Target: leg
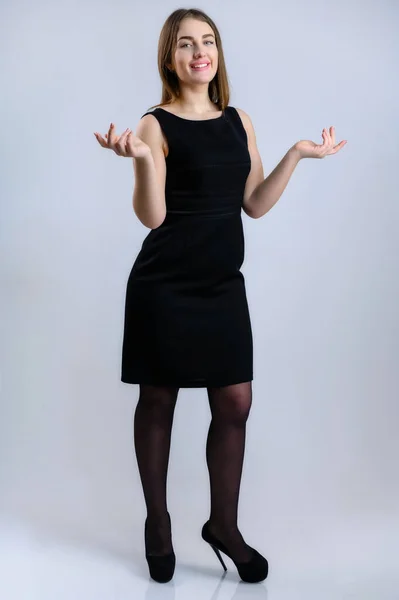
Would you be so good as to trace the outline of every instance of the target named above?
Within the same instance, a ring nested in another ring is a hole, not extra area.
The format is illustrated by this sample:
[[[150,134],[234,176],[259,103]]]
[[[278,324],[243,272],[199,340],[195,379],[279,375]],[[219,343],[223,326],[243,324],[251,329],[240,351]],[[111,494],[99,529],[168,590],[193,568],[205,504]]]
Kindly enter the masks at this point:
[[[134,438],[137,461],[147,509],[148,525],[148,531],[146,543],[148,551],[155,555],[167,554],[172,551],[171,529],[167,509],[167,475],[173,419],[179,388],[166,387],[147,385],[140,385],[140,392],[134,418]]]
[[[252,554],[242,537],[238,529],[238,502],[245,447],[246,423],[252,402],[252,386],[251,381],[239,384],[215,388],[208,388],[208,395],[212,416],[207,440],[206,455],[210,479],[211,497],[210,530],[229,550],[236,561],[243,562],[251,559]]]

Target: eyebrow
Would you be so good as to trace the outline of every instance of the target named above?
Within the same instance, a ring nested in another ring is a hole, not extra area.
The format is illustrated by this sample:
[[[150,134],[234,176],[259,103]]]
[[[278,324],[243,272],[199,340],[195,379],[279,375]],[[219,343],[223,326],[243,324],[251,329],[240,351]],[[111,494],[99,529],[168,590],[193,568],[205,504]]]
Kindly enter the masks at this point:
[[[182,39],[186,39],[193,40],[195,39],[191,36],[182,36],[176,41],[180,41]],[[210,34],[205,34],[201,37],[203,38],[210,37],[214,37],[214,35],[209,33]]]

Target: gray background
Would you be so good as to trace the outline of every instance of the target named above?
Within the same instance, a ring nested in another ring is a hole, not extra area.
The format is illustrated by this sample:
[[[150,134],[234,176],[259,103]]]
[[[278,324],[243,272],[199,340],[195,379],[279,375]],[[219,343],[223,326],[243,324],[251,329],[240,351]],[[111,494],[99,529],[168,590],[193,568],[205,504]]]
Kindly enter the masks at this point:
[[[310,139],[320,144],[322,127],[336,126],[337,140],[349,142],[336,156],[301,160],[276,207],[258,221],[243,215],[246,239],[245,274],[254,335],[253,405],[248,423],[247,446],[240,500],[240,527],[245,539],[270,558],[269,598],[302,598],[298,581],[308,581],[306,599],[322,590],[323,598],[369,597],[393,598],[399,532],[398,341],[398,44],[399,4],[393,1],[357,2],[207,2],[195,6],[208,12],[220,28],[231,87],[231,104],[245,110],[252,118],[266,177],[296,140]],[[118,132],[136,127],[141,115],[161,98],[156,61],[158,37],[166,16],[182,5],[171,2],[38,2],[17,2],[1,4],[2,147],[1,152],[1,501],[3,586],[17,598],[130,598],[133,576],[137,598],[155,596],[159,587],[148,583],[143,551],[144,503],[133,448],[133,415],[139,387],[119,382],[126,279],[148,229],[139,222],[132,209],[133,162],[101,148],[92,132],[106,133],[112,120]],[[196,591],[203,600],[211,597],[221,571],[215,556],[200,538],[200,529],[209,512],[209,487],[204,445],[210,416],[205,389],[180,389],[174,424],[168,490],[179,570],[175,584],[164,585],[161,597],[185,598]],[[88,563],[64,563],[81,551]],[[254,586],[251,595],[264,598],[265,586]],[[226,586],[239,581],[230,568]],[[233,588],[226,587],[219,598],[232,598]]]

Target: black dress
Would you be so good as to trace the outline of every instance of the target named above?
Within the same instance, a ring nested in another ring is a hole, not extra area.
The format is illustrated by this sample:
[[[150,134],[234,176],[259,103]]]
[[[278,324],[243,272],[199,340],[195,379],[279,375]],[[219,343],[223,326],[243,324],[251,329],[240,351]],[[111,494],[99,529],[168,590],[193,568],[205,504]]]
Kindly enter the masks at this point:
[[[253,380],[253,340],[244,277],[240,269],[244,259],[244,235],[241,214],[245,185],[251,166],[246,133],[239,114],[234,107],[228,106],[220,117],[204,120],[191,120],[179,117],[161,108],[148,112],[158,120],[167,140],[169,151],[166,161],[167,172],[165,190],[167,213],[164,222],[146,236],[131,270],[126,291],[121,378],[123,382],[192,388],[235,384]]]

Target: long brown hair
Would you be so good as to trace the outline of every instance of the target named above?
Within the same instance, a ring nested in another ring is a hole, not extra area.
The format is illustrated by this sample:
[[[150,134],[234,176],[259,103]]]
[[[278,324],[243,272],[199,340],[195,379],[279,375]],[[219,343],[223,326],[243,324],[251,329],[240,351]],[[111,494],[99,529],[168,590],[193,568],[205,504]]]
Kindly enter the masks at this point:
[[[170,70],[168,66],[173,63],[173,56],[176,45],[177,36],[181,21],[186,18],[192,18],[206,22],[212,29],[215,35],[218,52],[218,69],[215,76],[209,85],[209,96],[212,102],[216,104],[220,110],[224,110],[228,105],[230,97],[229,85],[220,33],[216,25],[213,21],[207,14],[200,10],[191,8],[193,9],[176,9],[166,20],[161,31],[158,46],[158,68],[162,83],[162,91],[160,104],[152,106],[151,109],[161,105],[168,105],[177,99],[180,95],[179,80],[175,72]]]

